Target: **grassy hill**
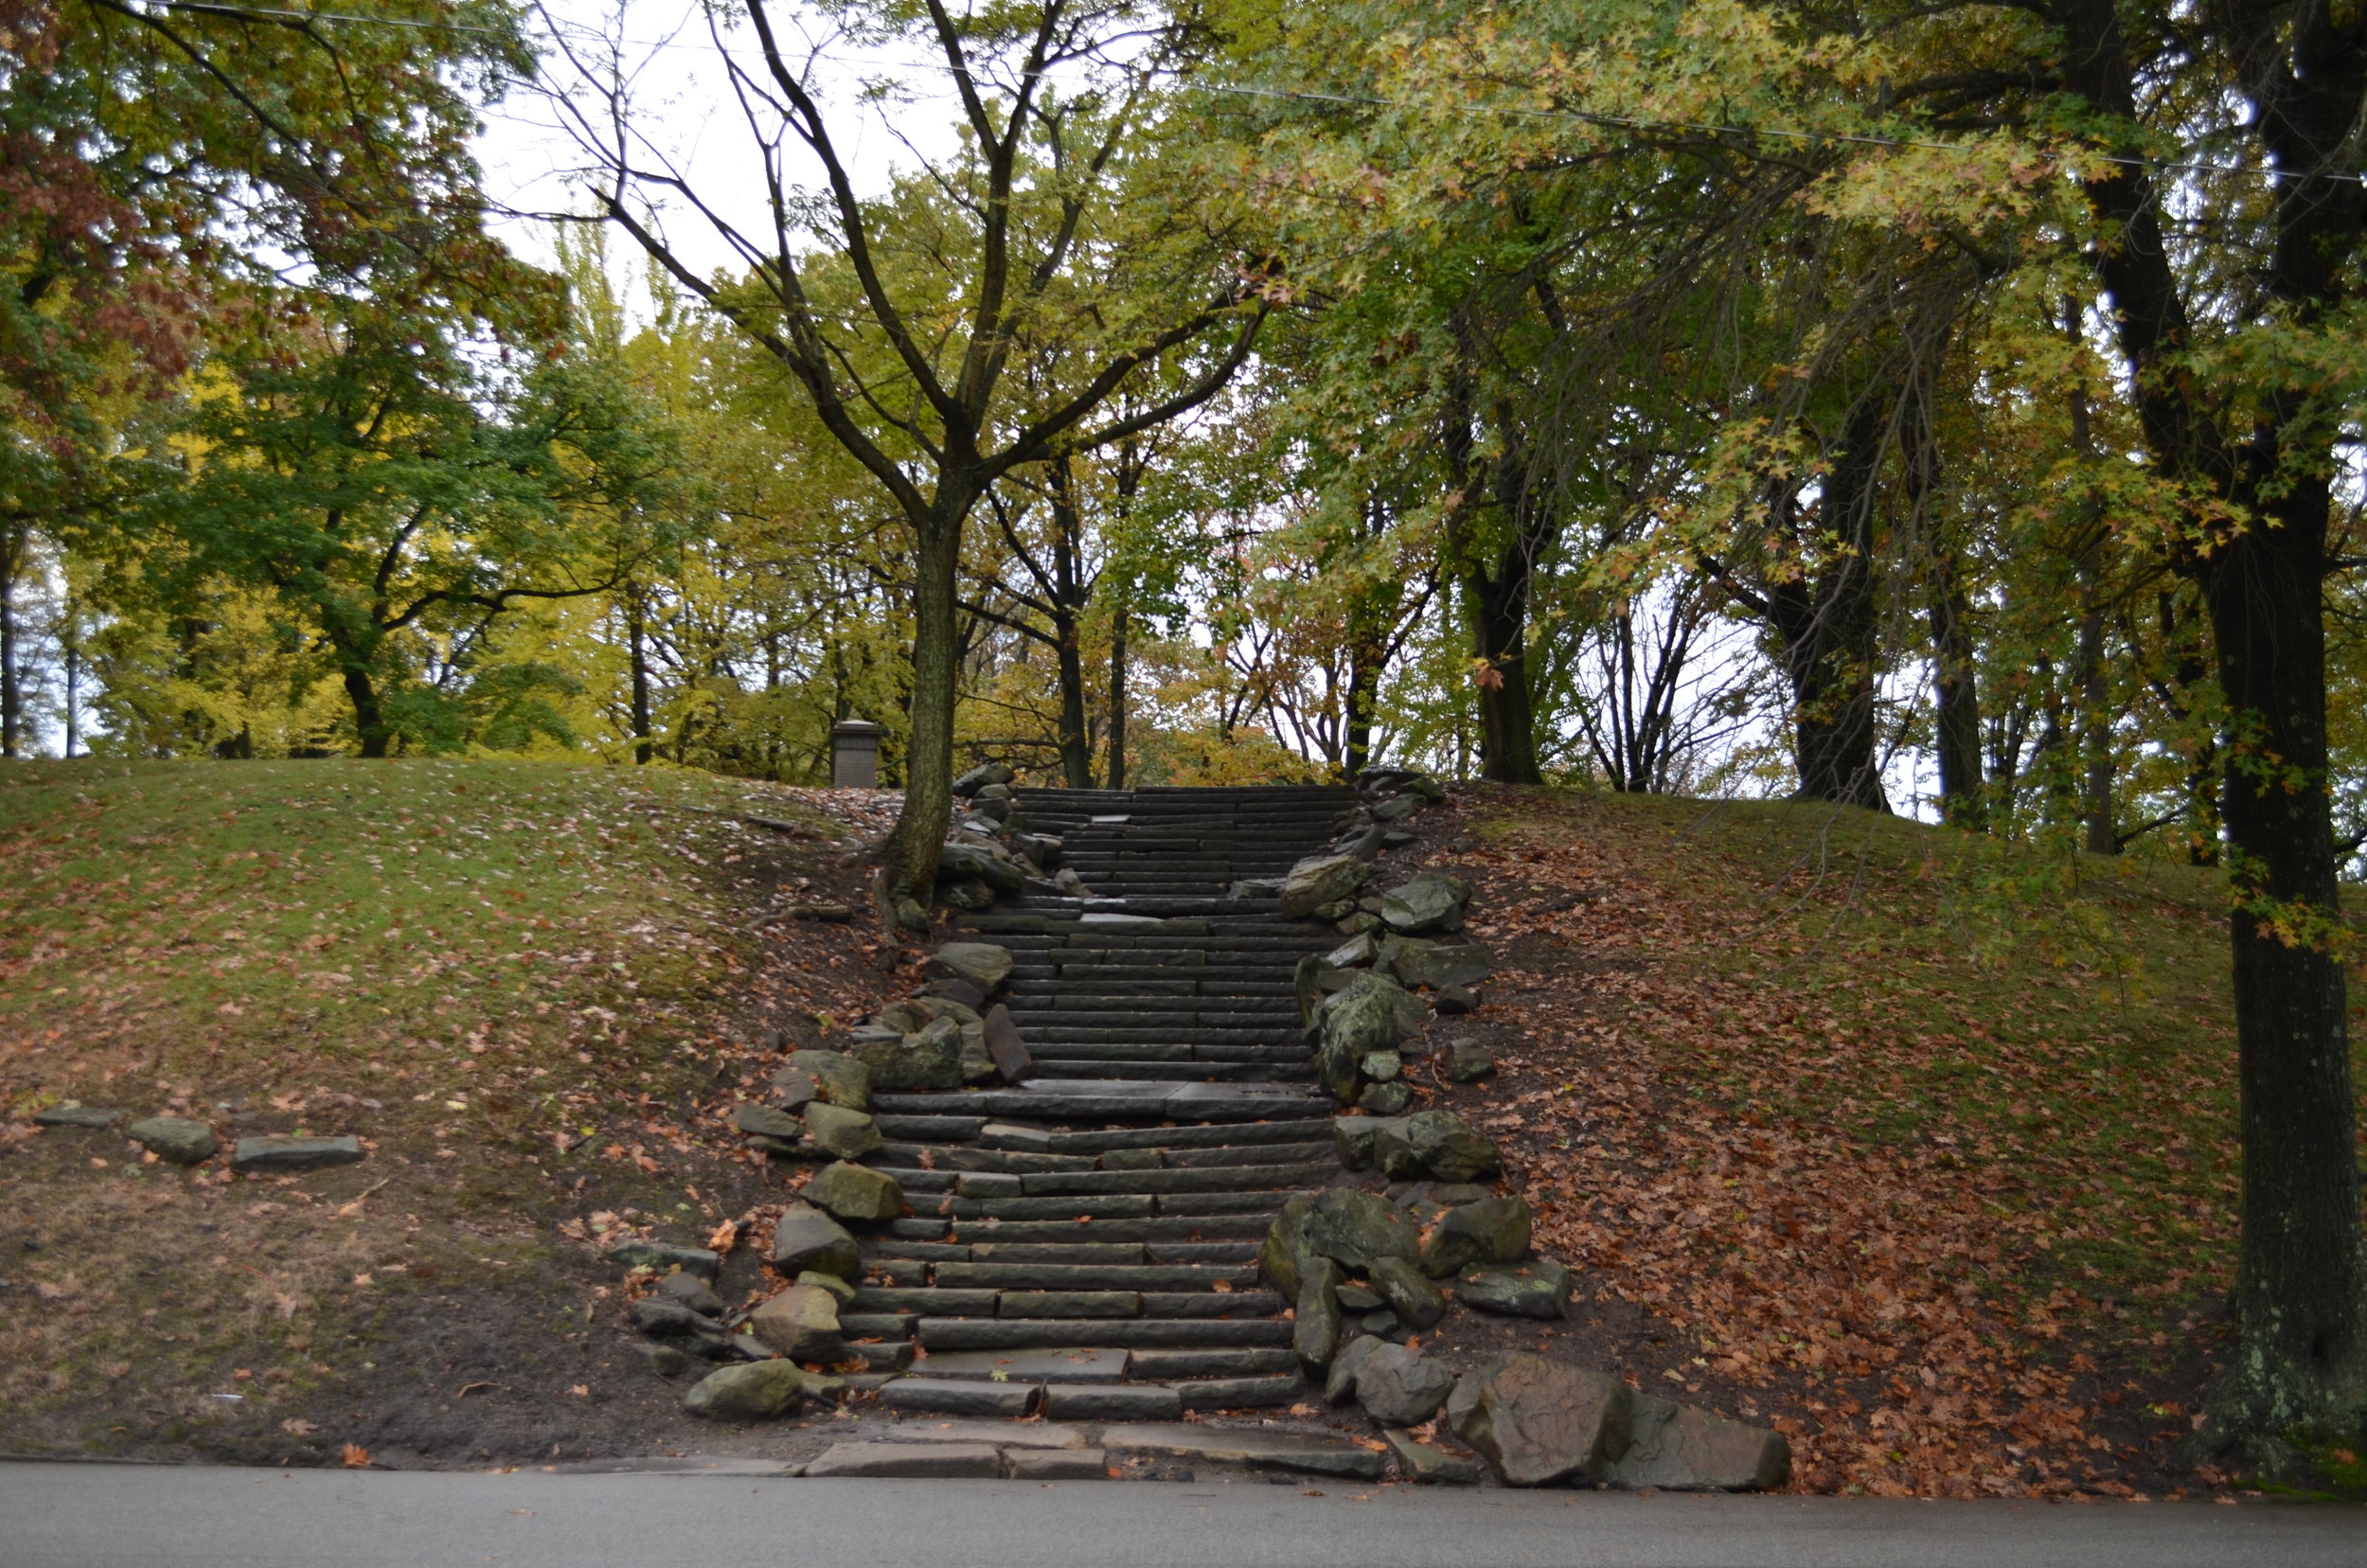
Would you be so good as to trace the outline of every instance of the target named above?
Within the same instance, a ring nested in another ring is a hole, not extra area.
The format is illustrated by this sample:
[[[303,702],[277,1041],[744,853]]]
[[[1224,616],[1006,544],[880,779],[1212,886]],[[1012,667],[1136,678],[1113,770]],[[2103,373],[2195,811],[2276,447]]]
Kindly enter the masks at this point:
[[[752,914],[797,888],[844,890],[848,829],[791,793],[692,774],[458,760],[125,763],[86,760],[0,769],[0,1099],[11,1113],[0,1171],[0,1293],[29,1325],[0,1348],[0,1394],[14,1448],[321,1457],[349,1441],[429,1453],[547,1438],[578,1452],[620,1441],[636,1417],[543,1419],[533,1401],[596,1379],[581,1308],[598,1287],[553,1228],[564,1220],[695,1241],[752,1201],[756,1177],[705,1106],[750,1070],[765,1029],[810,1037],[818,1015],[863,1004],[880,979],[856,929],[802,932],[804,969],[759,983]],[[64,1100],[208,1119],[227,1137],[260,1131],[359,1133],[373,1147],[365,1164],[300,1178],[233,1181],[218,1161],[195,1177],[142,1158],[119,1132],[31,1131],[26,1114]],[[444,1369],[487,1355],[516,1369],[515,1422],[457,1405]],[[718,811],[811,825],[794,837]]]
[[[482,762],[82,763],[0,770],[0,1296],[24,1327],[0,1342],[0,1399],[13,1449],[334,1463],[348,1444],[393,1463],[529,1462],[731,1439],[685,1426],[672,1388],[637,1368],[589,1240],[626,1232],[687,1242],[780,1195],[781,1177],[739,1149],[721,1115],[762,1075],[772,1030],[792,1044],[889,993],[875,925],[759,924],[776,900],[861,900],[848,802],[688,774]],[[1539,1246],[1583,1270],[1570,1351],[1646,1386],[1777,1423],[1793,1435],[1805,1488],[1922,1494],[2173,1495],[2223,1483],[2177,1458],[2226,1336],[2238,1165],[2222,890],[2214,872],[2030,850],[1854,811],[1468,788],[1423,830],[1480,888],[1471,927],[1501,962],[1470,1030],[1500,1054],[1496,1079],[1425,1089],[1504,1142],[1512,1181],[1539,1205]],[[364,1165],[258,1182],[147,1163],[115,1131],[30,1131],[28,1113],[64,1100],[205,1116],[223,1131],[355,1131],[373,1145]],[[810,824],[799,836],[739,819]]]
[[[2175,1457],[2225,1340],[2239,1192],[2234,1053],[2221,880],[2210,870],[2023,848],[1858,811],[1783,803],[1717,803],[1485,790],[1470,804],[1479,930],[1508,962],[1489,1009],[1508,1071],[1466,1108],[1522,1154],[1520,1179],[1543,1211],[1540,1238],[1664,1322],[1627,1370],[1645,1383],[1717,1388],[1792,1431],[1811,1488],[1925,1493],[2162,1491],[2199,1479]]]

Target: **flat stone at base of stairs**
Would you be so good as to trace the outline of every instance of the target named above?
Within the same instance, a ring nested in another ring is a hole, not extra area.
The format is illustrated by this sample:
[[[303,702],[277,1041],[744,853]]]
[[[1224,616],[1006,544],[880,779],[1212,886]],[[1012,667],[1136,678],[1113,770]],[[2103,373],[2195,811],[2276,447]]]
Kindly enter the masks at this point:
[[[1106,1452],[1100,1449],[1065,1450],[1015,1449],[1006,1453],[1009,1477],[1015,1481],[1109,1480]]]
[[[995,1350],[1067,1346],[1090,1340],[1100,1345],[1179,1348],[1195,1346],[1284,1345],[1290,1343],[1293,1325],[1286,1320],[1150,1319],[995,1319],[946,1317],[922,1319],[918,1327],[919,1341],[933,1358],[941,1351],[982,1349]]]
[[[940,1478],[1001,1478],[1002,1457],[998,1447],[984,1443],[918,1444],[858,1442],[836,1444],[805,1467],[804,1474],[809,1477]]]
[[[1078,1384],[1055,1387],[1047,1391],[1046,1414],[1054,1419],[1075,1420],[1164,1421],[1179,1418],[1184,1407],[1176,1390],[1157,1384]]]
[[[1255,1469],[1282,1469],[1351,1479],[1379,1479],[1385,1472],[1384,1455],[1343,1439],[1313,1434],[1238,1430],[1179,1423],[1175,1425],[1133,1425],[1110,1427],[1102,1435],[1103,1449],[1113,1455],[1144,1453],[1244,1465]]]
[[[1130,1354],[1129,1373],[1137,1378],[1153,1381],[1230,1380],[1292,1374],[1299,1370],[1295,1354],[1290,1348],[1244,1346],[1224,1348],[1137,1349]]]
[[[993,1444],[1008,1449],[1081,1450],[1087,1447],[1086,1434],[1080,1428],[1044,1423],[1015,1424],[980,1420],[954,1419],[935,1420],[923,1417],[902,1421],[881,1430],[876,1440],[887,1442],[926,1443],[970,1442]]]
[[[1190,1410],[1286,1407],[1310,1396],[1306,1379],[1295,1370],[1285,1376],[1226,1378],[1184,1381],[1175,1385],[1183,1408]]]
[[[1114,1381],[1127,1375],[1130,1352],[1123,1347],[1102,1346],[1008,1350],[949,1351],[931,1354],[922,1364],[921,1373],[929,1379],[993,1380],[998,1374],[1011,1381],[1051,1384]]]
[[[904,1377],[881,1388],[878,1394],[881,1409],[963,1416],[1018,1417],[1030,1414],[1041,1392],[1041,1384],[1014,1382],[939,1381],[924,1377]]]

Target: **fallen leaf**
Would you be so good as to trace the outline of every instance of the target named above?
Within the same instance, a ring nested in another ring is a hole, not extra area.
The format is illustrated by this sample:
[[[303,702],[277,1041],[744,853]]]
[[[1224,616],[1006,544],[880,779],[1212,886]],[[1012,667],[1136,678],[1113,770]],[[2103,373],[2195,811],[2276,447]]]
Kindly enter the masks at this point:
[[[347,1441],[341,1448],[341,1461],[344,1468],[354,1469],[367,1468],[372,1462],[367,1449]]]
[[[280,1429],[284,1432],[299,1436],[311,1434],[317,1430],[314,1423],[304,1418],[291,1417],[280,1421]]]

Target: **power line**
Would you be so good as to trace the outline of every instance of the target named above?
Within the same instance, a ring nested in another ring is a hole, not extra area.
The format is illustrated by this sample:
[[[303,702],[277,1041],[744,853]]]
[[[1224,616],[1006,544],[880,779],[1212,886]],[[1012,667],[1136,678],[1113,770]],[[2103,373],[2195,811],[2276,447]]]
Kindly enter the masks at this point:
[[[1670,132],[1735,137],[1765,137],[1811,144],[1959,152],[1971,151],[1964,144],[1854,134],[1661,119],[1580,111],[1495,106],[1449,105],[1450,113],[1536,119],[1645,132]],[[213,0],[146,0],[161,9],[228,16],[359,25],[396,26],[507,37],[501,29],[454,23],[229,5]],[[1436,107],[1379,97],[1184,80],[1183,90],[1218,95],[1347,107],[1425,110]],[[2208,175],[2267,174],[2275,178],[2310,178],[2355,184],[2367,183],[2367,174],[2329,171],[2305,175],[2230,165],[2155,161],[2127,154],[2093,153],[2094,161],[2153,173]],[[944,62],[878,62],[855,60],[816,52],[808,58],[845,65],[881,65],[899,70],[954,74],[954,67]],[[730,51],[716,44],[671,39],[614,42],[638,49],[690,49],[729,58]],[[578,33],[607,39],[591,28],[577,27]]]

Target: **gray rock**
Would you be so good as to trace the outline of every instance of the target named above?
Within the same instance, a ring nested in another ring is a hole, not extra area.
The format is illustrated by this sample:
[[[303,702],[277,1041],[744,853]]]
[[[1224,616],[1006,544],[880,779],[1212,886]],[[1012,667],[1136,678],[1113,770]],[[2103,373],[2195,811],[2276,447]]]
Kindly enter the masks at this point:
[[[970,796],[972,800],[980,802],[994,801],[1008,802],[1014,799],[1014,793],[1008,781],[990,781],[977,788]]]
[[[988,1010],[983,1023],[983,1042],[996,1074],[1005,1083],[1016,1085],[1024,1081],[1033,1072],[1033,1058],[1007,1008],[999,1004]]]
[[[1232,882],[1225,896],[1233,900],[1259,900],[1279,897],[1281,886],[1280,879],[1246,879]]]
[[[1000,846],[973,841],[947,843],[941,850],[938,879],[941,882],[965,880],[980,881],[1000,892],[1021,892],[1024,887],[1025,870],[1006,853],[996,853]]]
[[[964,1085],[976,1084],[992,1080],[998,1076],[994,1060],[987,1045],[983,1023],[962,1024],[958,1050],[958,1061]]]
[[[831,1218],[805,1203],[792,1203],[775,1226],[771,1257],[776,1270],[792,1276],[808,1269],[850,1278],[860,1272],[859,1249],[853,1237]]]
[[[1336,921],[1336,928],[1343,935],[1355,936],[1365,935],[1382,927],[1377,915],[1360,911]]]
[[[867,1111],[871,1086],[868,1071],[859,1060],[842,1052],[820,1050],[801,1050],[792,1054],[788,1066],[812,1076],[821,1086],[821,1097],[829,1103],[859,1111]]]
[[[1321,960],[1324,965],[1335,969],[1353,969],[1372,963],[1376,955],[1376,948],[1369,935],[1360,934],[1352,939],[1324,955]]]
[[[733,1109],[730,1121],[736,1130],[745,1134],[767,1137],[794,1142],[804,1135],[806,1124],[786,1112],[768,1105],[739,1104]]]
[[[1371,814],[1376,822],[1386,823],[1398,821],[1411,816],[1421,809],[1425,803],[1420,797],[1412,795],[1398,795],[1380,801],[1371,808]]]
[[[1377,1350],[1386,1347],[1386,1342],[1371,1334],[1361,1334],[1340,1348],[1329,1365],[1325,1385],[1325,1397],[1332,1404],[1343,1403],[1354,1395],[1356,1376],[1365,1358]]]
[[[1109,1427],[1101,1434],[1104,1448],[1113,1453],[1138,1452],[1241,1465],[1263,1470],[1290,1470],[1345,1478],[1377,1480],[1384,1473],[1384,1457],[1345,1438],[1325,1434],[1301,1434],[1176,1423]]]
[[[648,1296],[632,1302],[628,1310],[633,1325],[649,1337],[677,1345],[687,1352],[712,1360],[721,1360],[728,1352],[728,1336],[714,1321],[684,1305],[656,1296]]]
[[[1412,1261],[1419,1258],[1420,1234],[1412,1218],[1379,1195],[1357,1188],[1336,1187],[1323,1192],[1315,1201],[1306,1232],[1309,1252],[1331,1258],[1347,1268],[1366,1274],[1379,1258],[1393,1256]]]
[[[1391,1118],[1380,1116],[1340,1116],[1332,1121],[1334,1142],[1341,1161],[1350,1171],[1360,1171],[1372,1167],[1375,1136],[1391,1123]]]
[[[770,1081],[773,1107],[787,1112],[794,1112],[819,1097],[822,1092],[820,1081],[810,1074],[794,1068],[784,1067],[774,1074]]]
[[[1496,1314],[1557,1321],[1562,1317],[1572,1290],[1570,1271],[1557,1264],[1540,1261],[1515,1269],[1475,1269],[1461,1275],[1455,1292],[1456,1299],[1466,1306]]]
[[[993,910],[997,897],[991,885],[982,880],[973,878],[961,878],[941,882],[938,888],[939,896],[951,907],[972,913],[983,913]]]
[[[941,999],[970,1009],[973,1014],[979,1012],[987,1007],[986,995],[978,987],[964,979],[947,978],[929,981],[915,995],[919,998]]]
[[[1305,858],[1292,866],[1280,884],[1281,915],[1286,918],[1305,916],[1347,898],[1363,885],[1371,874],[1371,866],[1351,853]]]
[[[1335,1291],[1335,1294],[1344,1311],[1359,1314],[1369,1312],[1382,1306],[1381,1297],[1365,1284],[1350,1280],[1340,1285]]]
[[[956,797],[970,798],[988,785],[1009,785],[1016,777],[1015,770],[1008,764],[997,761],[981,764],[956,777],[952,784],[952,792]]]
[[[718,1318],[724,1312],[725,1305],[705,1281],[694,1274],[676,1272],[663,1276],[656,1284],[656,1294],[707,1317]]]
[[[1406,1112],[1414,1102],[1414,1091],[1409,1084],[1401,1080],[1369,1083],[1361,1092],[1356,1102],[1359,1108],[1379,1117],[1397,1116]]]
[[[1514,1195],[1451,1207],[1424,1232],[1417,1262],[1425,1274],[1433,1278],[1459,1274],[1475,1264],[1517,1263],[1527,1254],[1534,1214],[1526,1200]]]
[[[1485,1048],[1472,1042],[1457,1042],[1450,1049],[1445,1070],[1450,1081],[1465,1083],[1477,1081],[1494,1073],[1497,1067],[1496,1059]]]
[[[176,1116],[157,1116],[135,1121],[126,1131],[128,1136],[166,1161],[186,1166],[198,1164],[215,1155],[220,1144],[212,1129],[205,1122]]]
[[[775,1359],[780,1353],[750,1334],[743,1331],[730,1336],[726,1345],[730,1357],[744,1362],[756,1362]]]
[[[858,1288],[840,1275],[814,1270],[798,1271],[794,1283],[799,1286],[822,1289],[830,1293],[843,1309],[853,1301],[858,1292]]]
[[[1405,1326],[1395,1313],[1383,1308],[1364,1314],[1358,1325],[1361,1332],[1387,1340],[1394,1340],[1403,1332]]]
[[[1650,1487],[1672,1490],[1763,1490],[1780,1488],[1789,1478],[1791,1455],[1784,1434],[1710,1413],[1648,1396],[1635,1396],[1629,1445],[1610,1472],[1613,1483],[1633,1488]]]
[[[923,974],[930,979],[953,979],[967,982],[989,996],[1010,976],[1014,961],[1009,950],[996,944],[978,942],[945,942],[924,962]]]
[[[1402,1072],[1403,1059],[1397,1050],[1371,1051],[1359,1060],[1358,1068],[1362,1078],[1375,1082],[1387,1082],[1397,1078]]]
[[[805,1200],[841,1219],[881,1224],[900,1216],[904,1198],[898,1182],[883,1173],[842,1160],[824,1168],[801,1192]]]
[[[1394,1050],[1406,1032],[1400,1004],[1414,999],[1392,980],[1368,971],[1358,971],[1345,988],[1320,1007],[1321,1039],[1316,1063],[1317,1074],[1326,1089],[1342,1101],[1353,1103],[1361,1087],[1361,1061],[1374,1052]]]
[[[668,1379],[679,1376],[689,1369],[692,1363],[691,1358],[676,1345],[651,1341],[632,1341],[632,1347],[653,1374]]]
[[[721,1256],[709,1249],[675,1246],[635,1239],[618,1243],[603,1255],[607,1260],[626,1268],[646,1268],[662,1274],[673,1271],[680,1271],[712,1281],[720,1272]]]
[[[1486,948],[1475,943],[1441,944],[1412,938],[1392,938],[1396,951],[1384,944],[1380,959],[1403,984],[1436,989],[1451,986],[1468,987],[1487,979],[1492,972],[1492,956]]]
[[[294,1173],[361,1162],[366,1154],[359,1139],[353,1136],[304,1137],[264,1135],[240,1139],[233,1147],[231,1165],[239,1172]]]
[[[794,1362],[833,1363],[844,1357],[844,1341],[838,1314],[839,1300],[832,1292],[815,1286],[794,1285],[763,1301],[749,1316],[747,1327],[757,1339]]]
[[[1331,1361],[1338,1347],[1344,1321],[1335,1292],[1343,1277],[1338,1264],[1326,1256],[1311,1260],[1302,1271],[1293,1326],[1293,1349],[1304,1365],[1311,1371],[1320,1371]]]
[[[1462,1016],[1474,1012],[1480,1004],[1479,994],[1469,987],[1452,984],[1439,987],[1433,997],[1433,1005],[1437,1013],[1442,1017]],[[1493,1066],[1493,1060],[1489,1058],[1489,1071]]]
[[[1364,1357],[1355,1376],[1357,1399],[1374,1418],[1385,1426],[1413,1426],[1430,1419],[1446,1402],[1456,1384],[1455,1375],[1445,1363],[1401,1345],[1384,1344]]]
[[[1317,1254],[1309,1235],[1316,1208],[1313,1200],[1294,1199],[1285,1203],[1269,1228],[1259,1255],[1259,1271],[1264,1283],[1293,1300],[1299,1293],[1304,1268]]]
[[[1621,1380],[1558,1363],[1535,1355],[1519,1353],[1504,1357],[1462,1380],[1448,1401],[1448,1419],[1453,1432],[1486,1458],[1509,1485],[1524,1487],[1607,1479],[1613,1462],[1628,1448],[1634,1394]]]
[[[1108,1470],[1106,1451],[1096,1448],[1077,1450],[1045,1449],[1009,1449],[1005,1453],[1010,1479],[1045,1481],[1107,1479]]]
[[[1380,918],[1394,932],[1409,935],[1460,930],[1471,889],[1461,879],[1440,873],[1423,872],[1384,895]]]
[[[1326,921],[1341,921],[1356,913],[1356,906],[1352,900],[1344,899],[1318,905],[1309,912],[1316,918]]]
[[[934,1021],[921,1030],[891,1041],[871,1041],[861,1045],[855,1055],[867,1071],[870,1088],[880,1092],[920,1092],[955,1090],[964,1086],[961,1025],[951,1017]]]
[[[1401,1127],[1375,1136],[1374,1160],[1390,1177],[1410,1181],[1427,1173],[1448,1182],[1462,1182],[1500,1168],[1497,1146],[1449,1112],[1432,1110],[1407,1116]]]
[[[840,1160],[856,1160],[880,1149],[883,1141],[872,1115],[820,1102],[808,1106],[804,1122],[808,1135],[816,1149]]]
[[[1419,1484],[1475,1485],[1480,1479],[1480,1468],[1470,1459],[1415,1440],[1410,1433],[1392,1430],[1383,1434],[1406,1480]]]
[[[75,1104],[65,1104],[35,1112],[31,1119],[35,1125],[44,1127],[60,1127],[91,1130],[104,1129],[132,1114],[128,1110],[117,1108],[91,1107]]]
[[[777,1417],[798,1406],[806,1392],[806,1379],[794,1363],[785,1360],[772,1360],[720,1368],[685,1392],[683,1403],[685,1413],[709,1419],[759,1419]]]
[[[1369,1269],[1372,1285],[1391,1311],[1414,1328],[1427,1330],[1442,1318],[1448,1306],[1445,1296],[1413,1261],[1395,1256],[1377,1259]]]

